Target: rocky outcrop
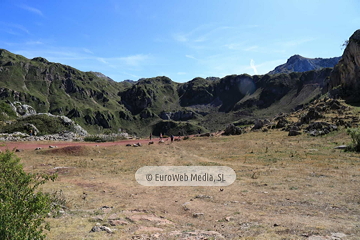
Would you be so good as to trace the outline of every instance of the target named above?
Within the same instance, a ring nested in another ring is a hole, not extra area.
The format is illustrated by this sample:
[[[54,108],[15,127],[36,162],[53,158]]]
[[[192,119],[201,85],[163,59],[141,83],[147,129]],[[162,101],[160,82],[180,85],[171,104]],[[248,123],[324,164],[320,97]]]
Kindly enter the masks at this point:
[[[324,135],[329,133],[333,131],[337,131],[338,129],[338,127],[336,125],[330,124],[326,122],[314,122],[307,127],[305,131],[306,132],[311,136],[315,136]]]
[[[327,91],[331,91],[332,96],[336,97],[340,96],[351,102],[360,101],[360,63],[360,28],[351,36],[345,49],[341,59],[334,69],[330,77],[330,81],[328,82],[328,86]]]
[[[191,120],[189,119],[194,119],[196,116],[194,112],[192,111],[186,111],[168,112],[162,111],[159,115],[160,118],[164,120],[184,121]]]
[[[27,116],[36,114],[36,110],[31,106],[26,104],[22,104],[21,102],[16,101],[12,103],[10,101],[9,103],[14,112],[16,112],[17,116]]]
[[[20,132],[9,133],[0,133],[0,141],[25,142],[23,141],[82,141],[83,137],[73,132],[64,132],[57,134],[52,134],[41,136],[32,135]]]

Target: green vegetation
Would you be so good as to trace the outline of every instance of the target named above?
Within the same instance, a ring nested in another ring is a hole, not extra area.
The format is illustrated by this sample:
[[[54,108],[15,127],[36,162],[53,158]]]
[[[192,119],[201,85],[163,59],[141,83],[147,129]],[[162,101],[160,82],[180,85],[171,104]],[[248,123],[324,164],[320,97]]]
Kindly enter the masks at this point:
[[[0,101],[0,121],[15,119],[16,118],[16,114],[10,106],[9,104],[4,101]]]
[[[360,129],[358,128],[350,128],[352,129],[347,129],[347,133],[351,136],[352,140],[352,144],[348,147],[348,150],[353,151],[355,151],[360,152]]]
[[[50,212],[58,210],[58,205],[53,204],[52,195],[37,191],[38,187],[50,180],[54,181],[57,175],[52,175],[42,174],[40,175],[25,173],[19,159],[12,152],[8,151],[0,154],[0,235],[0,239],[9,240],[38,239],[43,239],[46,237],[44,230],[49,230],[49,225],[45,223],[45,218]]]
[[[102,134],[98,135],[89,135],[84,138],[84,141],[89,142],[111,142],[123,140],[127,139],[127,138],[120,134],[110,134],[108,135]]]
[[[71,126],[67,126],[62,120],[61,118],[56,117],[52,117],[45,114],[40,114],[42,115],[33,115],[26,117],[20,118],[13,122],[13,123],[6,125],[2,127],[1,132],[8,133],[18,132],[29,133],[31,129],[30,125],[28,124],[32,124],[37,127],[40,131],[38,135],[54,134],[58,133],[62,131],[69,131],[73,130]]]

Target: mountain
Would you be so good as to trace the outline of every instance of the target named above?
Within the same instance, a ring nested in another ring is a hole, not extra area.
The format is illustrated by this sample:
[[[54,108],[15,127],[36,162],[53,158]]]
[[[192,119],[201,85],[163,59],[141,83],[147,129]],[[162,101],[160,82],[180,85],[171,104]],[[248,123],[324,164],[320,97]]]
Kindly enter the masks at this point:
[[[223,78],[197,78],[185,83],[177,83],[164,76],[140,79],[135,82],[116,82],[99,73],[89,72],[83,72],[69,66],[50,62],[40,57],[29,59],[2,49],[0,49],[0,107],[3,116],[9,116],[2,120],[10,119],[14,116],[6,106],[8,102],[18,101],[31,106],[38,112],[48,113],[67,116],[91,133],[101,132],[105,129],[116,133],[119,129],[142,136],[147,136],[151,131],[155,136],[161,132],[167,134],[176,134],[180,131],[187,134],[196,134],[200,128],[201,132],[222,130],[228,123],[249,124],[259,118],[269,118],[281,112],[287,112],[304,105],[321,95],[325,88],[332,69],[326,68],[301,73],[295,72],[284,74],[252,76],[246,74],[236,75],[230,75]]]
[[[286,63],[276,67],[276,68],[268,73],[269,74],[285,73],[298,72],[304,72],[313,70],[317,70],[322,68],[326,68],[333,67],[337,64],[341,57],[327,58],[306,58],[299,55],[294,55],[288,59]]]

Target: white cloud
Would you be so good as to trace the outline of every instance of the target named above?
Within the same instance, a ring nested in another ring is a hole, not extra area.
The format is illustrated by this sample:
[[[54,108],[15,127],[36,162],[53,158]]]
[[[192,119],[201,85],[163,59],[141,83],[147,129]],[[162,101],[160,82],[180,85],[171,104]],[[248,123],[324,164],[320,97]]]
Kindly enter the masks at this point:
[[[251,59],[250,62],[250,66],[253,70],[255,75],[259,74],[258,73],[257,69],[255,65],[255,63],[253,59]]]
[[[6,31],[10,34],[17,35],[21,35],[17,32],[13,30],[15,29],[20,30],[28,34],[30,34],[30,33],[23,25],[10,23],[2,22],[0,22],[0,25],[4,26],[9,29],[5,30]]]
[[[104,58],[97,58],[97,60],[105,64],[109,64],[108,63]]]
[[[197,60],[194,56],[190,55],[185,55],[186,57],[192,59]]]
[[[86,48],[83,48],[82,50],[87,53],[93,54],[94,53],[90,50]]]
[[[251,46],[244,49],[244,51],[253,51],[259,48],[258,46],[254,45],[255,46]]]
[[[173,37],[176,41],[181,42],[187,42],[188,40],[188,36],[187,38],[186,34],[176,33],[178,34],[173,34]]]
[[[35,8],[22,4],[23,5],[19,5],[19,7],[30,12],[34,13],[38,15],[43,16],[43,14],[39,9]]]
[[[280,44],[285,46],[286,47],[293,47],[304,44],[305,43],[310,42],[315,40],[315,38],[303,38],[305,39],[300,39],[292,40],[280,43]]]
[[[149,58],[149,56],[147,55],[142,54],[139,54],[130,56],[124,57],[117,58],[122,61],[127,65],[132,66],[139,66],[141,62],[142,62]]]
[[[29,45],[41,45],[44,43],[40,41],[29,41],[24,44]]]

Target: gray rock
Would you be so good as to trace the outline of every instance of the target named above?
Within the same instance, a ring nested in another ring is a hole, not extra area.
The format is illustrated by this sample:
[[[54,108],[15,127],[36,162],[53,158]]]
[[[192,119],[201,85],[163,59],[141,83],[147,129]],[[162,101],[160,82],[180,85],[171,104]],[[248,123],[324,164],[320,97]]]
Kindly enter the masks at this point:
[[[204,213],[193,213],[193,217],[196,218],[203,217],[204,215]]]
[[[288,136],[296,136],[301,134],[301,132],[294,130],[290,130]]]
[[[239,135],[243,133],[243,130],[242,129],[238,127],[233,124],[229,124],[226,128],[223,134],[226,135]]]
[[[89,231],[91,232],[95,232],[106,231],[108,233],[113,233],[113,230],[108,227],[104,226],[102,226],[98,223],[97,222],[96,226],[95,226]]]
[[[345,145],[342,145],[334,147],[334,149],[345,149],[349,146]]]

